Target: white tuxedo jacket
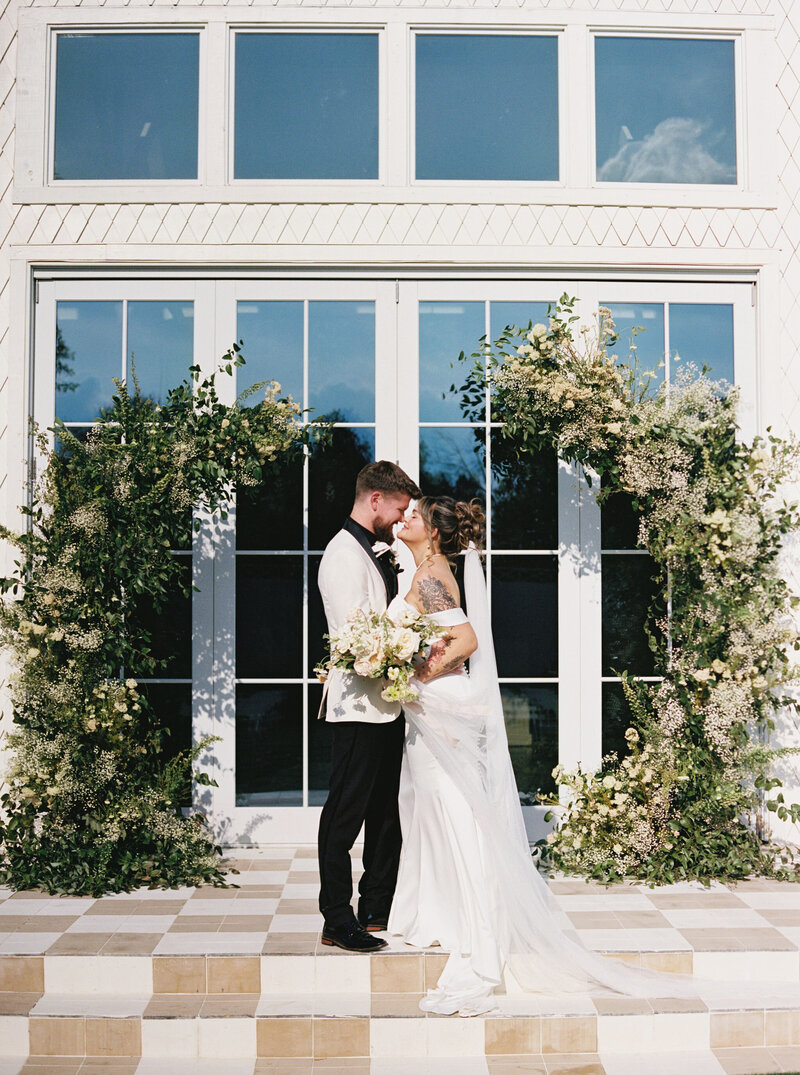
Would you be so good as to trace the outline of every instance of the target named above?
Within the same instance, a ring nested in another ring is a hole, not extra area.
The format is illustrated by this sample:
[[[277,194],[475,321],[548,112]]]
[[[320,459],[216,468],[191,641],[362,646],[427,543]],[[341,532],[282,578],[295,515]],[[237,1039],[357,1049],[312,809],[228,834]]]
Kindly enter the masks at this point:
[[[318,581],[330,634],[342,627],[350,611],[357,607],[367,611],[384,611],[387,606],[385,583],[381,571],[358,540],[347,531],[343,530],[335,535],[326,548],[319,568]],[[372,680],[334,668],[329,675],[325,717],[328,722],[357,721],[376,723],[391,722],[399,716],[402,707],[396,702],[385,702],[380,695],[385,685],[382,679]]]

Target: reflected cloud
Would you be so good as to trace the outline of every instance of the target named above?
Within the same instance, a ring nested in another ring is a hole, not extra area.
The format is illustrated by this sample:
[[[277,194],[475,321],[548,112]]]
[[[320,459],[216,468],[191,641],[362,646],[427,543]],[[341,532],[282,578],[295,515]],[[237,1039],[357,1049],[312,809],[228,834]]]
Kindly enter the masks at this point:
[[[603,163],[598,172],[598,180],[610,182],[736,183],[736,164],[728,164],[716,159],[709,150],[709,143],[715,140],[707,126],[691,118],[671,117],[662,121],[642,140],[626,140],[615,155]]]

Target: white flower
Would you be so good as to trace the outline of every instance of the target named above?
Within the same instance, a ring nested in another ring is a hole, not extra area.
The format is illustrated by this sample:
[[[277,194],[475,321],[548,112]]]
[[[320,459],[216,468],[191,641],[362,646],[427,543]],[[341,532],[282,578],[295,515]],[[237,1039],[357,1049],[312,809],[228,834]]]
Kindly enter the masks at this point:
[[[529,337],[539,338],[546,337],[548,332],[547,327],[540,323],[538,323],[533,326]],[[533,338],[530,342],[534,342]]]
[[[368,677],[374,676],[380,668],[381,662],[379,657],[372,655],[356,658],[353,666],[356,673],[361,676]]]
[[[399,661],[406,662],[416,653],[419,647],[419,638],[417,634],[408,628],[399,628],[392,632],[390,643],[391,647]]]

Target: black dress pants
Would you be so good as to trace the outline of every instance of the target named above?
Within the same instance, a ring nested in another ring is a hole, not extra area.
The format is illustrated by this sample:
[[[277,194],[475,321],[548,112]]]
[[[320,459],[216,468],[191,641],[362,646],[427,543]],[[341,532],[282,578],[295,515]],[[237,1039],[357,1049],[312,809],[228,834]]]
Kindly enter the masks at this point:
[[[321,884],[319,906],[327,925],[337,928],[353,919],[351,901],[353,888],[350,853],[363,823],[364,827],[363,875],[359,884],[359,911],[364,914],[388,914],[395,889],[401,845],[398,799],[405,721],[402,715],[391,723],[332,722],[332,764],[329,794],[320,818],[318,849]]]

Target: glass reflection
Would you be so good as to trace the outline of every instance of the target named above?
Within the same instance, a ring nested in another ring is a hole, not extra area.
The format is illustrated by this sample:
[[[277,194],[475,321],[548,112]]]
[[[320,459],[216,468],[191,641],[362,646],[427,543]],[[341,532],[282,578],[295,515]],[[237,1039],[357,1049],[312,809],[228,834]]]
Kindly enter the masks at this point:
[[[558,689],[556,685],[503,685],[501,689],[508,743],[516,781],[521,798],[531,804],[535,804],[535,796],[539,792],[552,794],[557,790],[551,774],[558,761]]]
[[[604,555],[602,559],[602,661],[603,675],[612,675],[616,672],[627,671],[635,675],[655,675],[654,656],[649,647],[644,627],[650,620],[650,607],[659,590],[652,578],[656,566],[649,555]]]
[[[270,301],[260,302],[240,301],[237,305],[237,338],[242,341],[242,353],[246,364],[237,370],[237,389],[238,395],[259,382],[274,381],[280,382],[282,395],[290,395],[302,406],[304,398],[303,383],[303,350],[304,346],[303,301]],[[257,392],[245,401],[247,405],[253,405],[263,399],[263,392]]]
[[[308,771],[309,775],[308,802],[310,806],[323,806],[327,798],[330,774],[331,752],[331,724],[317,718],[322,694],[322,685],[315,683],[309,687],[308,710]]]
[[[164,732],[161,743],[164,756],[168,759],[174,758],[180,752],[189,750],[192,744],[192,684],[149,683],[140,682],[139,689],[153,711],[158,725]],[[191,780],[191,765],[188,760],[183,770],[185,781],[179,806],[190,806],[192,797]]]
[[[451,386],[459,386],[467,375],[467,367],[462,367],[457,358],[462,351],[469,355],[477,350],[479,341],[485,334],[485,306],[483,302],[420,302],[419,307],[419,417],[422,422],[458,422],[467,419],[461,406],[459,393],[451,391]]]
[[[110,301],[89,301],[67,302],[57,302],[56,327],[56,416],[65,422],[91,422],[99,418],[101,409],[110,406],[114,387],[112,378],[123,378],[122,355],[122,302]]]
[[[309,404],[315,416],[324,415],[341,422],[375,422],[375,302],[326,301],[311,301],[309,306]]]
[[[164,403],[169,390],[188,378],[194,351],[194,302],[129,301],[127,308],[127,345],[128,361],[127,378],[132,392],[134,373],[142,396]]]
[[[682,364],[691,363],[700,370],[705,366],[709,366],[709,376],[717,380],[723,379],[731,384],[735,382],[734,365],[734,317],[732,304],[686,304],[670,303],[669,310],[670,343],[672,379]]]
[[[189,678],[192,673],[192,602],[191,579],[192,572],[191,557],[182,556],[178,558],[180,584],[176,585],[165,606],[156,612],[151,596],[143,595],[137,600],[135,610],[129,614],[136,631],[141,630],[150,636],[150,653],[156,660],[166,662],[151,672],[135,666],[129,670],[132,675],[146,674],[158,678],[166,676],[170,677]]]
[[[313,670],[317,663],[324,657],[326,648],[323,638],[328,629],[323,604],[318,585],[318,574],[321,556],[315,555],[309,557],[308,608],[308,675],[313,677]]]
[[[57,38],[55,108],[54,176],[55,180],[197,179],[199,64],[199,33],[136,33],[128,31],[121,33],[60,33]]]
[[[734,41],[623,36],[595,38],[596,146],[597,177],[599,181],[660,183],[731,184],[736,182],[735,58]]]
[[[630,753],[630,748],[624,737],[625,731],[633,725],[633,717],[620,682],[602,683],[602,756],[614,753],[621,759]]]
[[[270,473],[267,480],[254,487],[238,486],[236,500],[236,543],[239,550],[301,550],[303,546],[303,466],[302,459],[279,464],[275,471]]]
[[[485,433],[483,428],[462,427],[458,428],[420,428],[419,446],[420,466],[420,487],[425,495],[448,495],[460,500],[470,500],[476,497],[485,502]]]
[[[236,33],[234,174],[236,179],[376,179],[378,175],[378,34],[331,33],[241,33]]]
[[[506,327],[516,327],[525,330],[529,324],[533,325],[539,323],[546,325],[549,323],[548,310],[551,304],[547,302],[537,301],[524,302],[518,301],[492,301],[490,305],[490,339],[495,342]]]
[[[416,34],[416,179],[485,180],[558,180],[558,59],[557,38],[552,36],[460,34]],[[503,72],[500,78],[479,77],[485,71]]]
[[[236,557],[236,675],[240,678],[291,678],[301,676],[303,581],[302,556],[250,556],[243,554]]]
[[[611,549],[616,550],[637,548],[637,543],[640,513],[633,508],[632,497],[625,492],[617,492],[603,502],[601,509],[601,548],[605,550]],[[604,476],[601,480],[601,486],[607,487],[608,481]]]
[[[554,677],[558,675],[558,627],[557,558],[553,556],[499,556],[491,558],[492,623],[499,675],[504,678],[533,677]]]
[[[312,449],[309,472],[309,549],[321,551],[340,528],[349,515],[353,505],[356,477],[363,467],[374,459],[374,431],[370,429],[354,429],[338,428],[333,430],[332,441],[326,445],[315,444]]]
[[[665,366],[665,325],[663,304],[608,303],[601,300],[600,305],[610,310],[618,335],[616,343],[608,348],[610,353],[616,355],[619,362],[635,370],[640,383],[648,382],[648,394],[654,394],[664,380]],[[653,373],[652,378],[643,378],[646,373]]]
[[[512,442],[503,436],[499,429],[491,432],[492,488],[492,547],[500,549],[554,549],[558,546],[557,489],[557,454],[551,450],[517,456]]]
[[[298,685],[270,686],[239,684],[236,691],[236,806],[302,806],[302,754],[303,748],[302,687]]]

